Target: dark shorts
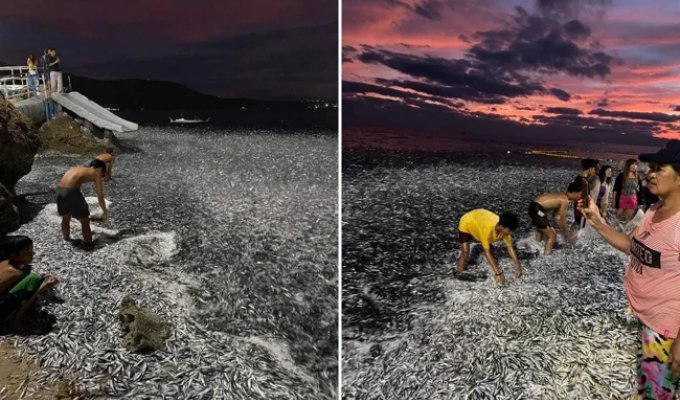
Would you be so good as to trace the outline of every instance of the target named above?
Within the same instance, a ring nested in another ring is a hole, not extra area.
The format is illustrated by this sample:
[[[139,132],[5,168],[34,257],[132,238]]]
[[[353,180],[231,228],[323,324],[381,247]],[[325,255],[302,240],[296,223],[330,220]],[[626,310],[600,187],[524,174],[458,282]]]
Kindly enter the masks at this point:
[[[459,230],[459,240],[461,244],[463,243],[467,243],[473,240],[473,236],[465,232]]]
[[[56,190],[56,200],[58,212],[60,216],[69,215],[77,219],[89,217],[90,213],[89,208],[80,190],[72,188],[66,188],[58,187]]]
[[[547,229],[550,225],[547,214],[545,210],[539,203],[535,202],[531,202],[529,206],[528,211],[530,217],[533,225],[539,229]]]
[[[29,273],[19,281],[8,293],[0,294],[0,324],[1,324],[11,318],[19,309],[24,301],[30,299],[37,291],[40,287],[43,281],[43,277],[34,273]]]

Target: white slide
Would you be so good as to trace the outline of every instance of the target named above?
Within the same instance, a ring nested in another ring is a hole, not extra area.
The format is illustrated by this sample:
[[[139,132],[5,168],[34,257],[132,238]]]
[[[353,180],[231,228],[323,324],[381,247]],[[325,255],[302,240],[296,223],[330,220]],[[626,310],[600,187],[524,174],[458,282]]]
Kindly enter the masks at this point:
[[[77,92],[69,93],[51,93],[52,99],[63,107],[75,113],[80,117],[89,121],[97,127],[117,132],[133,131],[138,129],[138,125],[134,123],[125,120],[119,117]]]

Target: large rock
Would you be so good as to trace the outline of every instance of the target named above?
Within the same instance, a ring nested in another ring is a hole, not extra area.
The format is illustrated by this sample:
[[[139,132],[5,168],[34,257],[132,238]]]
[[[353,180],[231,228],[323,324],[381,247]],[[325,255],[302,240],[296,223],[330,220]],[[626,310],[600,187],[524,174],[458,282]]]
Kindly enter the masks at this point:
[[[157,315],[136,305],[135,301],[128,296],[124,296],[119,313],[119,318],[123,331],[128,334],[124,337],[123,344],[130,352],[136,352],[140,353],[164,349],[166,340],[170,335],[170,324],[164,321]]]
[[[3,235],[19,228],[20,224],[20,214],[19,210],[13,201],[14,201],[12,194],[0,183],[0,235]]]
[[[16,183],[25,175],[30,172],[34,158],[40,144],[39,138],[37,133],[29,119],[16,109],[12,104],[1,98],[0,99],[0,182],[13,196]]]
[[[115,147],[115,137],[111,135],[100,138],[96,137],[89,128],[64,113],[42,125],[39,131],[41,145],[39,151],[40,153],[53,152],[64,154],[74,154],[92,156],[102,153],[108,148]]]

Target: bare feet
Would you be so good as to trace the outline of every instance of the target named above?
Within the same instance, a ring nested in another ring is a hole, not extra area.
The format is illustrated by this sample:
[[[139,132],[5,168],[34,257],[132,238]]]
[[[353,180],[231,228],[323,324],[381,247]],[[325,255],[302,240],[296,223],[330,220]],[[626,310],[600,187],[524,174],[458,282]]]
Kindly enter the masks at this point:
[[[499,274],[495,275],[495,278],[499,286],[505,286],[506,282],[506,280],[503,273],[502,272]]]
[[[520,268],[515,268],[515,276],[516,278],[520,278],[523,274],[522,269]]]

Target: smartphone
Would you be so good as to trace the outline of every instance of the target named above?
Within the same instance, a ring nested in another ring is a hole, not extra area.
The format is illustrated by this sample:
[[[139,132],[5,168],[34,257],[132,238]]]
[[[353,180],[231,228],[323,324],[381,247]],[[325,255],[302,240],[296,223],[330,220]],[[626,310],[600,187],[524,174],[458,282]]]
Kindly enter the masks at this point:
[[[590,199],[590,194],[588,181],[587,179],[583,179],[583,183],[584,183],[582,191],[583,208],[588,208]]]

